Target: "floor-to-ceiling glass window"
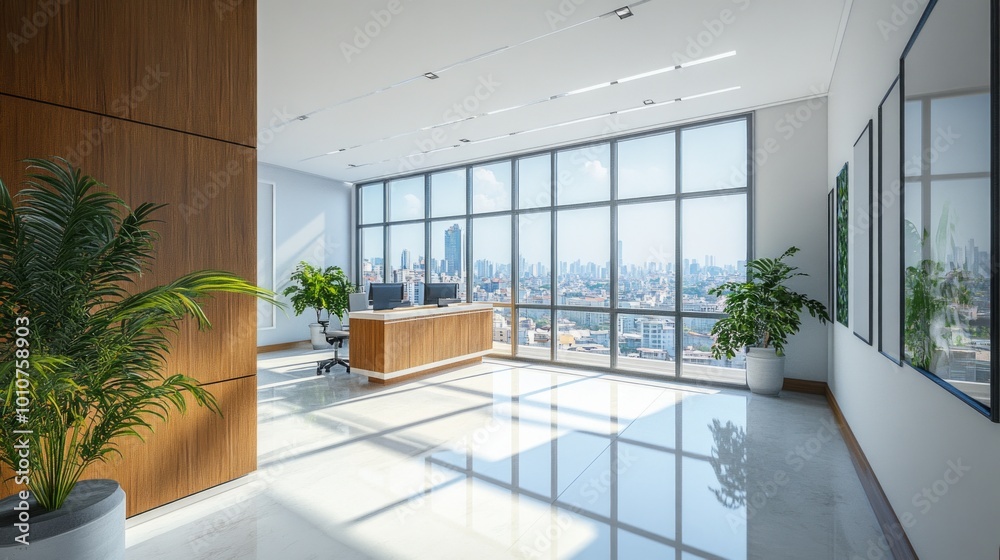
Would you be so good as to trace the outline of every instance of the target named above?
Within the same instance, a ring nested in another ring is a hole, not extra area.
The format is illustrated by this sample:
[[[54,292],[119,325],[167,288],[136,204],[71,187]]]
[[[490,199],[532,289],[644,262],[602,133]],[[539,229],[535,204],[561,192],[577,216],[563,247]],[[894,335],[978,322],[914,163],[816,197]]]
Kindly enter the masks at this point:
[[[721,315],[723,301],[707,294],[709,289],[728,280],[744,278],[750,251],[750,197],[752,176],[750,116],[743,116],[524,155],[359,186],[358,235],[359,280],[404,282],[417,303],[421,302],[419,282],[455,282],[464,300],[494,303],[494,350],[500,354],[650,374],[743,384],[744,357],[718,361],[711,355],[712,327]]]

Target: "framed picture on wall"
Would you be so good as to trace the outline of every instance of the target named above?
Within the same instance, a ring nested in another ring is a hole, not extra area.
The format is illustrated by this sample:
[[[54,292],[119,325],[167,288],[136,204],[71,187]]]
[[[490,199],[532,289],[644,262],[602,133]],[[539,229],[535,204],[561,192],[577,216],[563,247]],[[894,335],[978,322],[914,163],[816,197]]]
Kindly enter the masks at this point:
[[[852,184],[853,192],[851,199],[851,251],[853,258],[851,265],[851,303],[854,334],[867,344],[872,345],[873,312],[872,308],[873,290],[872,273],[873,269],[872,246],[873,233],[872,214],[872,133],[873,123],[870,119],[854,145],[854,179]]]
[[[879,352],[898,365],[902,365],[902,331],[903,317],[901,312],[902,274],[901,264],[902,252],[901,238],[902,226],[902,208],[900,175],[902,166],[899,115],[899,85],[897,77],[879,105],[878,114],[878,162],[876,176],[877,184],[878,234],[878,318],[877,335]]]
[[[836,320],[844,326],[848,326],[849,316],[849,300],[848,295],[849,275],[849,201],[848,164],[845,163],[841,171],[836,178],[835,194],[836,198],[836,295],[835,310]]]
[[[1000,53],[993,52],[997,26],[996,1],[966,0],[959,2],[930,2],[902,56],[900,76],[901,101],[902,177],[903,361],[995,422],[1000,421],[996,402],[1000,393],[997,355],[992,353],[998,334],[998,317],[995,309],[999,288],[997,274],[998,207],[1000,159],[996,155],[1000,128],[996,110]]]

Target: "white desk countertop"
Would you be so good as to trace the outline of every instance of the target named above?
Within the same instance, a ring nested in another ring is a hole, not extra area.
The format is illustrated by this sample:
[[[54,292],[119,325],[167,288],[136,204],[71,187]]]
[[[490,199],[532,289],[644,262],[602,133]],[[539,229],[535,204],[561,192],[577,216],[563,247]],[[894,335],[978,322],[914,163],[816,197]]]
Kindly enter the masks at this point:
[[[426,305],[392,309],[388,310],[374,310],[350,312],[349,316],[350,320],[364,320],[389,321],[412,318],[426,317],[461,312],[488,310],[493,308],[492,303],[483,302],[451,304],[445,307],[439,307],[435,305]]]

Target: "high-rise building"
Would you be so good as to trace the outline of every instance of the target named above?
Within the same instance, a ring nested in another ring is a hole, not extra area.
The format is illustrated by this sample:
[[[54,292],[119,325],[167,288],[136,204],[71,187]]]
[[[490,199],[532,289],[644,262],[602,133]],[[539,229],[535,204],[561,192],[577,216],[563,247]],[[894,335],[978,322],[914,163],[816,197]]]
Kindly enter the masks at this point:
[[[460,274],[462,266],[462,232],[458,224],[454,224],[446,230],[444,242],[445,246],[445,264],[444,269],[446,274],[454,276]]]
[[[408,249],[404,249],[401,254],[401,264],[400,268],[405,270],[410,268],[411,262],[410,252]]]

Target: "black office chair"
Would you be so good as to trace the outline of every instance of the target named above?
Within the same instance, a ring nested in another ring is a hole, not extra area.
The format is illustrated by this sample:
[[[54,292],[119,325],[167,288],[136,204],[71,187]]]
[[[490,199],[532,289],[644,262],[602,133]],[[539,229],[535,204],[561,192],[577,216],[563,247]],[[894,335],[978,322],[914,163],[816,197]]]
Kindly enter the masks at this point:
[[[349,332],[346,330],[336,330],[332,331],[328,330],[329,322],[324,322],[324,332],[327,342],[333,346],[334,350],[334,358],[318,362],[317,375],[321,375],[324,370],[329,373],[332,367],[336,365],[342,365],[346,367],[346,372],[350,374],[350,365],[348,360],[340,358],[339,353],[343,346],[345,340],[349,340]]]
[[[350,374],[350,365],[349,360],[340,358],[338,353],[343,346],[344,342],[349,339],[349,324],[342,324],[342,330],[328,331],[329,321],[323,324],[327,342],[334,347],[335,353],[332,359],[322,361],[318,363],[317,371],[317,375],[321,375],[324,369],[328,374],[334,365],[342,365],[346,367],[346,372]],[[364,311],[368,309],[368,299],[367,294],[363,292],[349,294],[349,311],[353,312],[360,311]]]

